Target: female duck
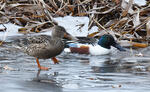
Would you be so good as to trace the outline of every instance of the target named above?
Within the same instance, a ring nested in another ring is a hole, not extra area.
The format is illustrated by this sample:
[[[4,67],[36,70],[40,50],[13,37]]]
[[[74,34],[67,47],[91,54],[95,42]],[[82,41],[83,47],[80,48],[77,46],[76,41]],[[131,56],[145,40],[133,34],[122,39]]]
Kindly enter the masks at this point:
[[[44,70],[48,70],[48,68],[46,67],[41,66],[39,62],[39,59],[46,59],[51,58],[55,64],[58,63],[58,60],[54,57],[60,54],[64,49],[64,42],[62,40],[63,37],[70,39],[76,39],[73,37],[68,33],[66,31],[63,27],[59,26],[55,26],[54,30],[52,30],[52,35],[50,36],[46,35],[42,35],[32,36],[24,38],[17,40],[18,44],[18,46],[20,46],[23,51],[29,55],[35,57],[36,59],[37,64],[39,69]]]
[[[118,43],[117,44],[112,35],[106,34],[102,36],[101,37],[98,42],[98,44],[90,45],[92,44],[88,45],[84,44],[79,44],[71,43],[73,44],[68,44],[69,46],[69,48],[66,48],[65,51],[66,52],[76,53],[83,54],[99,55],[103,55],[108,54],[112,51],[110,50],[112,45],[114,47],[121,51],[125,51],[124,47],[123,49]]]

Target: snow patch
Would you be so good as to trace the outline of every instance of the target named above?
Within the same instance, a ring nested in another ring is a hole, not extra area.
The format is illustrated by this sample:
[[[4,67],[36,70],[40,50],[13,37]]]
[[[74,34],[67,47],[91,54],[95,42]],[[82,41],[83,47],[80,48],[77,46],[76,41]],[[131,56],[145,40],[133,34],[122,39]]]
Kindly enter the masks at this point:
[[[88,34],[88,30],[89,18],[87,17],[78,17],[66,16],[64,17],[58,17],[53,19],[57,22],[58,22],[58,25],[62,26],[66,29],[68,33],[72,34],[74,36],[81,36],[79,37],[83,36],[81,37],[89,35]],[[81,26],[81,30],[80,28]]]
[[[134,0],[134,3],[138,4],[140,6],[146,5],[146,0]],[[130,1],[128,0],[124,0],[128,2]]]
[[[4,40],[2,41],[6,40],[7,37],[14,36],[19,36],[24,35],[19,33],[18,34],[18,29],[21,28],[21,27],[14,24],[8,23],[9,24],[4,24],[4,26],[3,25],[0,25],[0,29],[4,28],[5,25],[6,28],[8,29],[4,32],[0,32],[0,40]]]

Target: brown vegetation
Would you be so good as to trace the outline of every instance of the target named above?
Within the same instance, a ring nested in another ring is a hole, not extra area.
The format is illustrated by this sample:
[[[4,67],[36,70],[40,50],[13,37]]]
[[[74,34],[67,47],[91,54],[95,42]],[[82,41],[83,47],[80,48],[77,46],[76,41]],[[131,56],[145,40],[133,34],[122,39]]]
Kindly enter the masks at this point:
[[[142,43],[141,45],[139,44],[133,45],[140,47],[140,46],[144,47],[148,45],[147,44],[143,45],[143,42],[149,42],[150,34],[150,3],[148,0],[146,5],[142,6],[137,5],[133,3],[133,0],[129,0],[129,2],[125,2],[125,0],[1,0],[0,3],[0,23],[2,24],[10,22],[14,23],[18,25],[23,26],[23,28],[19,29],[19,32],[27,33],[30,32],[38,32],[44,29],[47,29],[56,24],[57,24],[53,19],[54,17],[71,15],[69,16],[88,16],[90,20],[89,26],[89,30],[93,26],[95,25],[99,27],[99,31],[89,35],[90,37],[95,35],[95,34],[103,32],[105,33],[109,33],[115,36],[119,39],[125,39],[132,43],[133,44],[132,41],[134,41]]]

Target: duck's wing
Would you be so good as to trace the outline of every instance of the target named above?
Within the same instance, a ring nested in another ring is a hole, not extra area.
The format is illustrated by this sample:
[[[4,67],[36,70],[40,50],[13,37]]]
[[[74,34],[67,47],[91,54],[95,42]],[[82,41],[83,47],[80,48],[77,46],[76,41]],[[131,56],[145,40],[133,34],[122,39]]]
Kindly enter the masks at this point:
[[[90,37],[79,37],[78,40],[79,38],[78,42],[80,43],[84,43],[82,44],[86,43],[94,45],[97,43],[97,39],[92,37],[88,38]]]
[[[15,44],[21,47],[23,46],[27,46],[33,44],[47,43],[47,42],[51,43],[48,41],[51,41],[52,37],[47,35],[37,35],[35,36],[31,36],[23,37],[14,41]]]
[[[93,45],[93,47],[96,43],[97,45],[97,41],[98,42],[96,38],[91,38],[89,43]]]

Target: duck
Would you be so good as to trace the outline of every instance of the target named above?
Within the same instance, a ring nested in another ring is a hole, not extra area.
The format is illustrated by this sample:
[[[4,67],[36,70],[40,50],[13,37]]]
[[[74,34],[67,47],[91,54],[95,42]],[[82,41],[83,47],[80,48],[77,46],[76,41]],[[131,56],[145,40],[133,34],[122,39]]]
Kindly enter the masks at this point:
[[[68,53],[74,53],[83,54],[98,55],[105,55],[111,53],[111,46],[115,47],[116,48],[120,51],[126,51],[126,49],[125,49],[117,43],[112,35],[108,34],[105,34],[101,36],[96,44],[90,44],[74,43],[70,43],[66,45],[68,46],[65,46],[69,48],[64,48],[66,49],[64,51]]]
[[[56,56],[62,53],[64,49],[65,44],[63,40],[63,38],[66,38],[70,40],[77,40],[77,38],[72,36],[72,35],[68,33],[64,27],[57,25],[56,26],[55,24],[54,29],[53,31],[52,29],[51,36],[47,35],[39,35],[29,36],[19,39],[18,39],[15,41],[17,45],[21,50],[29,55],[34,57],[36,58],[36,62],[39,69],[42,70],[49,70],[49,68],[47,67],[41,66],[39,62],[39,59],[47,59],[51,58],[54,63],[54,64],[58,64],[59,62],[59,60],[57,60]]]

